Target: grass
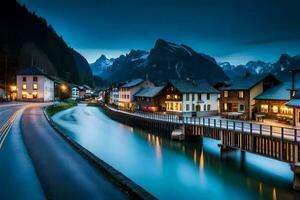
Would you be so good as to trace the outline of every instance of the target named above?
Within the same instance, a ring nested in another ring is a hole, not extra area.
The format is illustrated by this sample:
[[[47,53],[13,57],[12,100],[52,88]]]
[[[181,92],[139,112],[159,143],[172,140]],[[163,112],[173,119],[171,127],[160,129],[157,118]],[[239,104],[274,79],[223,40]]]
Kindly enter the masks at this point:
[[[48,107],[46,111],[47,113],[50,117],[59,112],[70,108],[75,106],[78,104],[74,101],[68,100],[69,101],[65,101],[57,103],[56,103]]]

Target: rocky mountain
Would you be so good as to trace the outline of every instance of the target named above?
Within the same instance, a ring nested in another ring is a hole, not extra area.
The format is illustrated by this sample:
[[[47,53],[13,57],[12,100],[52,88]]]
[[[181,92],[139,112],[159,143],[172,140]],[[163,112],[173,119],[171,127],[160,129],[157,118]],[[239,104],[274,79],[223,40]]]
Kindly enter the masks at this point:
[[[97,76],[104,78],[104,79],[108,77],[106,76],[110,73],[111,67],[115,59],[111,58],[111,59],[106,58],[106,56],[102,54],[95,62],[90,64],[91,69],[94,75]]]
[[[293,68],[299,68],[300,70],[300,55],[294,56],[295,57],[290,56],[287,54],[282,54],[276,63],[269,63],[261,61],[250,61],[245,65],[239,65],[235,66],[231,64],[228,62],[219,63],[219,64],[227,75],[230,77],[234,77],[242,75],[248,72],[252,74],[272,73],[276,75],[280,75],[285,74]]]
[[[158,39],[149,53],[139,50],[132,50],[127,55],[123,55],[116,59],[106,73],[106,79],[112,82],[122,81],[139,77],[143,78],[147,77],[156,82],[164,82],[170,79],[184,79],[188,78],[197,79],[205,79],[211,83],[214,84],[219,81],[229,80],[228,78],[221,68],[212,57],[207,55],[198,53],[188,46],[184,45],[178,45],[174,43],[168,42],[162,39]]]
[[[44,18],[39,17],[34,13],[29,12],[25,6],[21,6],[16,0],[4,0],[1,5],[0,10],[0,24],[1,28],[0,35],[0,83],[3,83],[5,78],[10,83],[14,83],[15,79],[15,74],[19,69],[33,65],[38,66],[51,75],[56,76],[71,82],[79,84],[84,84],[93,85],[93,78],[91,70],[85,58],[66,44],[62,37],[58,35],[52,27]]]

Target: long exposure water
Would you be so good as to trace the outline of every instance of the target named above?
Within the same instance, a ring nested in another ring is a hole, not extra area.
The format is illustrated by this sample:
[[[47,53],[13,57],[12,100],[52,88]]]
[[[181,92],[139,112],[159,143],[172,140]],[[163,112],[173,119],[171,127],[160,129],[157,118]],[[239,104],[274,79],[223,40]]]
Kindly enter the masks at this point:
[[[152,133],[139,129],[124,125],[109,118],[98,107],[88,107],[84,105],[78,106],[61,112],[53,116],[53,119],[59,126],[64,127],[66,134],[78,143],[151,193],[160,199],[224,199],[228,200],[243,199],[264,199],[283,200],[296,199],[297,193],[293,191],[292,186],[293,174],[288,164],[256,155],[246,153],[243,160],[239,151],[228,153],[221,158],[218,141],[206,138],[202,142],[185,143],[175,142],[163,137],[158,133]]]

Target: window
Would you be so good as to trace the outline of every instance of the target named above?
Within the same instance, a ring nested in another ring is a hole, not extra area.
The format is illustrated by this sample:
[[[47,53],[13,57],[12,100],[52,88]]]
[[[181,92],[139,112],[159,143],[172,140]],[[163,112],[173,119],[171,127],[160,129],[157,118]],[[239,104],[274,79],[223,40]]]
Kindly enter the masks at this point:
[[[37,82],[38,81],[38,77],[33,77],[33,81]]]
[[[166,99],[170,99],[171,97],[172,96],[168,95],[167,94]]]
[[[204,108],[203,110],[206,111],[206,105],[205,103]]]
[[[26,82],[26,77],[23,77],[23,82]]]
[[[192,101],[196,100],[195,99],[196,94],[192,94]]]
[[[33,99],[37,99],[38,95],[35,91],[33,94]]]
[[[278,113],[278,106],[273,106],[272,109],[273,113]]]
[[[211,109],[211,105],[209,103],[207,106],[207,110],[210,111]]]
[[[27,93],[22,93],[22,99],[26,99],[27,97]]]
[[[227,111],[228,109],[227,103],[224,103],[224,111]]]
[[[241,104],[239,106],[239,112],[244,112],[245,110],[245,105]]]
[[[198,101],[202,100],[201,99],[201,93],[199,93],[198,96]]]
[[[243,91],[239,91],[238,94],[239,99],[240,98],[244,98],[244,92]]]
[[[33,89],[36,90],[38,89],[38,84],[36,83],[33,84]]]
[[[228,96],[228,91],[224,91],[223,94],[223,95],[226,99]]]
[[[27,85],[25,84],[23,84],[22,87],[23,90],[26,90],[27,89]]]
[[[200,105],[196,105],[196,111],[199,111],[197,112],[201,111],[201,106]]]
[[[192,111],[196,110],[195,109],[195,105],[193,103],[192,105]]]
[[[186,94],[186,101],[189,101],[190,97],[189,99],[189,94]]]
[[[208,92],[207,96],[207,100],[210,100],[210,94]]]
[[[186,111],[189,111],[190,109],[189,104],[186,104]]]
[[[268,113],[268,105],[261,105],[261,112],[266,113]]]
[[[175,100],[178,99],[178,95],[175,94],[174,97]]]

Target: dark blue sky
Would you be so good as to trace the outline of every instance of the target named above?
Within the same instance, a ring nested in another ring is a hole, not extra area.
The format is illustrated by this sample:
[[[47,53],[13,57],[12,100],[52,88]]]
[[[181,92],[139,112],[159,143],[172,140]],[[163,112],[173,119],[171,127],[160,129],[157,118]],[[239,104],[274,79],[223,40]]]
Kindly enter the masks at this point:
[[[235,64],[242,64],[250,60],[276,61],[281,53],[288,53],[292,55],[300,54],[300,0],[294,0],[177,0],[18,0],[21,4],[25,4],[30,10],[45,18],[66,41],[71,46],[75,48],[87,58],[91,63],[103,53],[110,57],[115,57],[132,49],[139,49],[150,50],[157,38],[162,38],[173,42],[186,44],[198,51],[213,56],[219,61],[229,61]]]

